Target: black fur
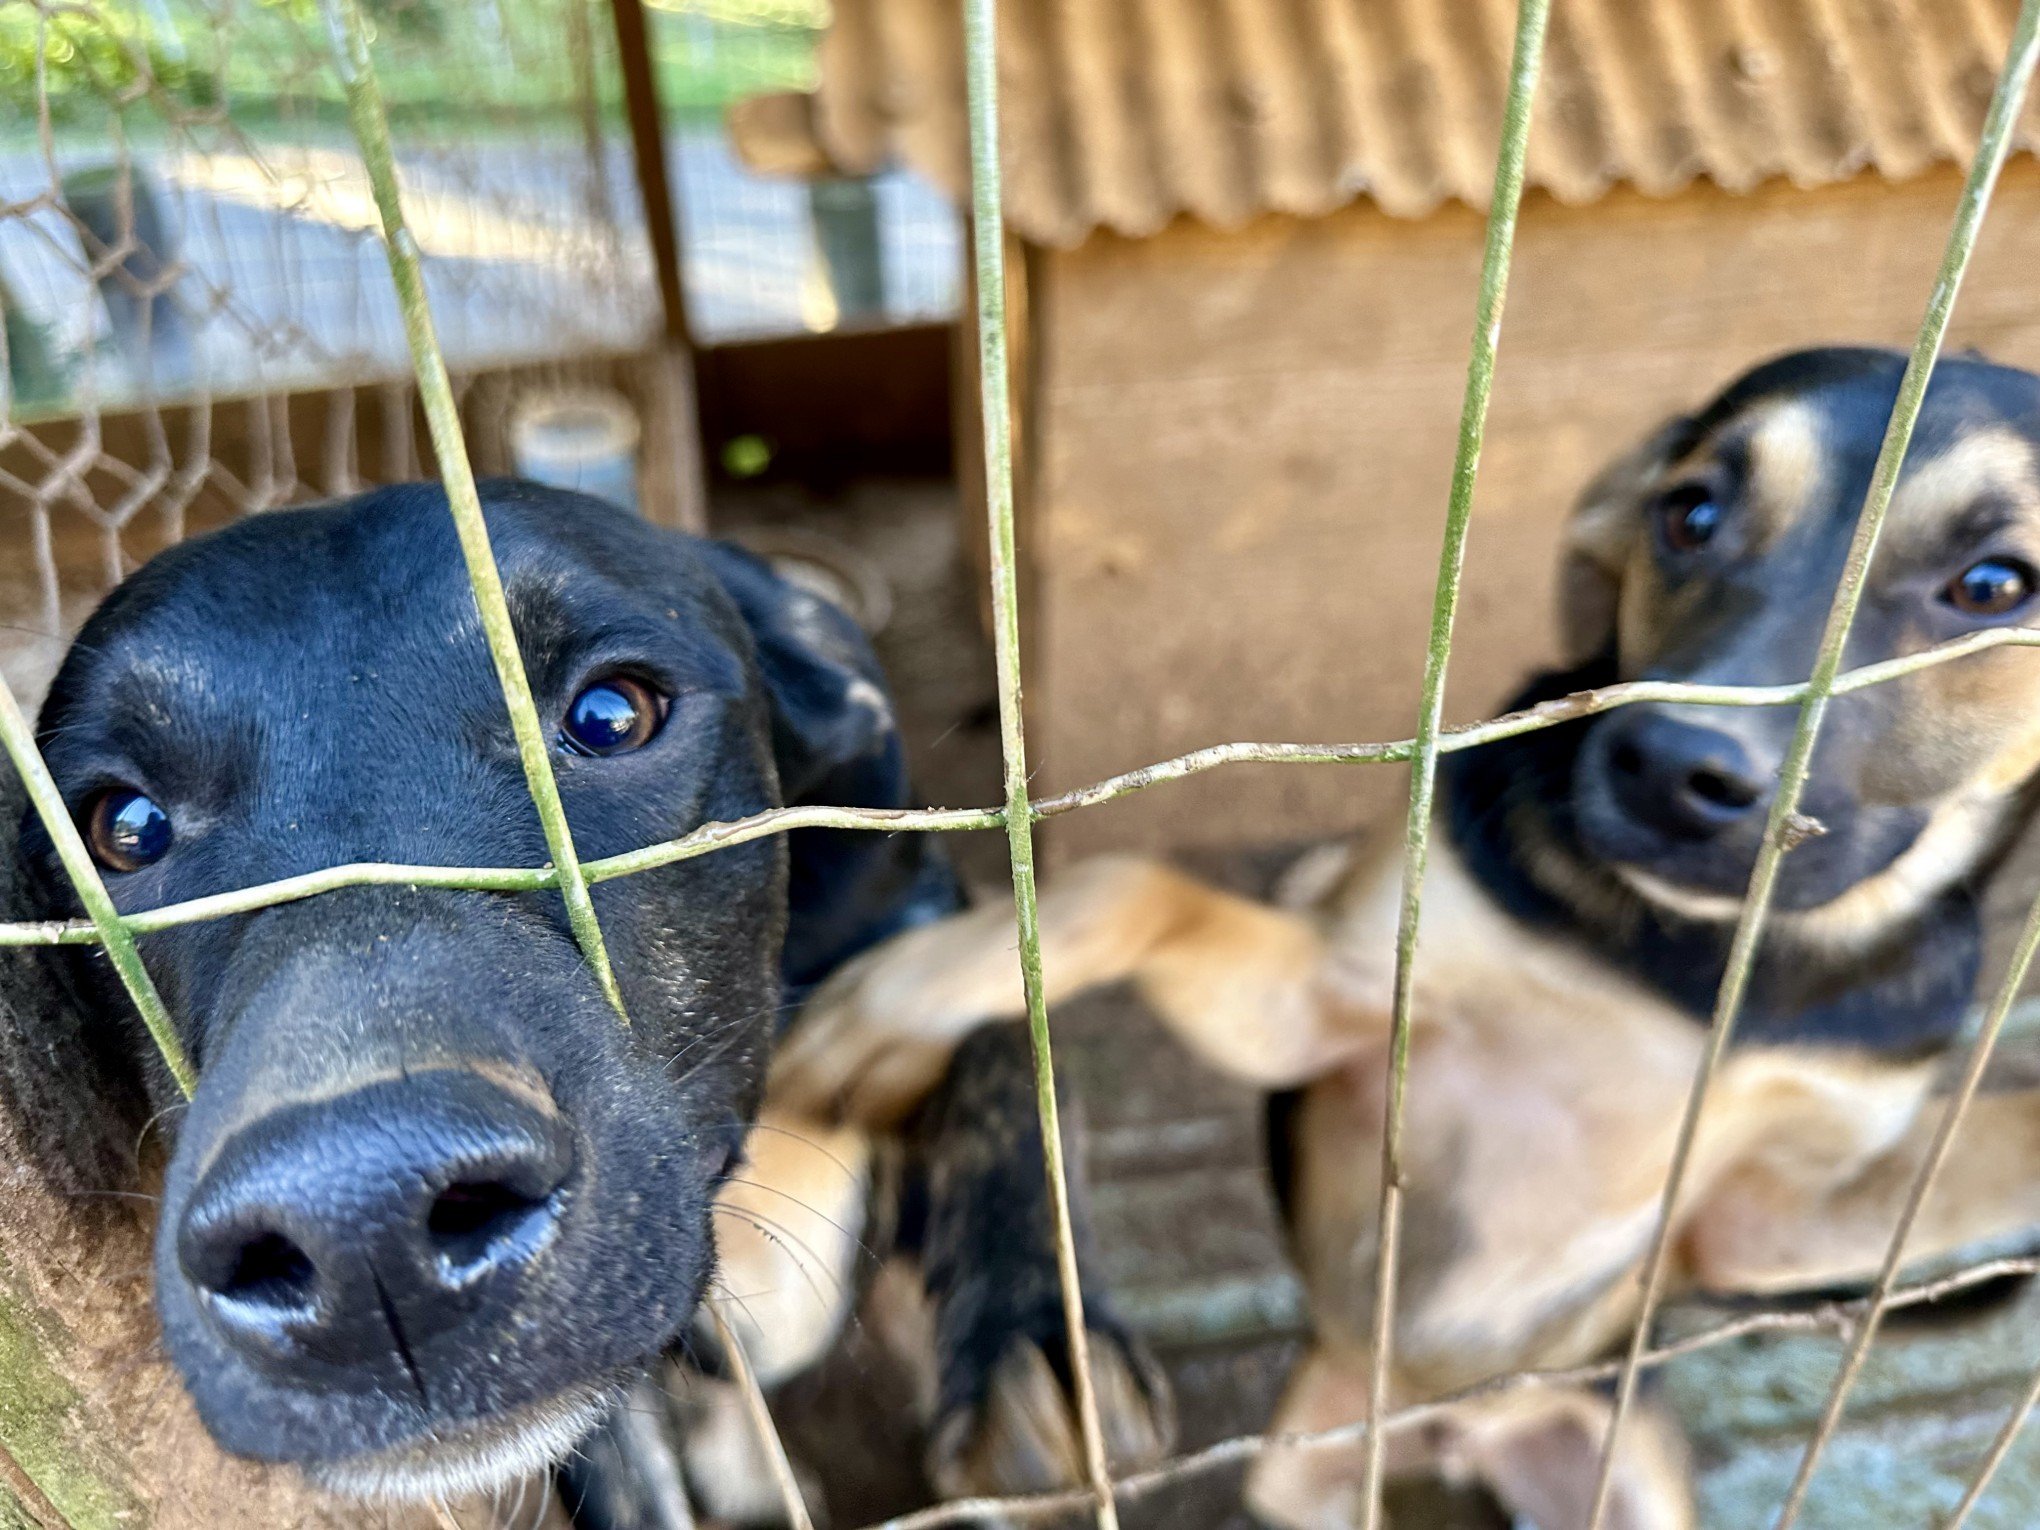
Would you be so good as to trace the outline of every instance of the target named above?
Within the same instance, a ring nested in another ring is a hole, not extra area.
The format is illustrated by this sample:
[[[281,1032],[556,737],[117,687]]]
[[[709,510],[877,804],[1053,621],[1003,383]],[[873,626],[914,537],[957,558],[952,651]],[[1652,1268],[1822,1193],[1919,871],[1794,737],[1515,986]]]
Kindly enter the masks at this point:
[[[1639,897],[1580,844],[1572,800],[1573,764],[1589,723],[1567,723],[1449,756],[1440,765],[1449,829],[1472,874],[1509,913],[1537,928],[1568,935],[1706,1024],[1711,1016],[1733,929],[1727,924],[1680,919]],[[1989,868],[1979,868],[1976,877],[1950,888],[1912,920],[1891,930],[1872,952],[1829,964],[1774,937],[1761,949],[1732,1040],[1747,1044],[1796,1042],[1861,1046],[1896,1055],[1939,1048],[1956,1036],[1967,1014],[1981,962],[1982,933],[1976,890]],[[1507,705],[1510,711],[1613,682],[1612,666],[1605,658],[1578,670],[1542,675]],[[1592,886],[1591,907],[1577,895],[1580,880]]]
[[[1804,681],[1814,657],[1905,367],[1902,355],[1863,347],[1786,354],[1749,371],[1696,413],[1663,426],[1647,449],[1654,459],[1638,482],[1597,488],[1595,536],[1630,549],[1622,575],[1604,561],[1594,579],[1654,579],[1656,608],[1632,629],[1617,619],[1610,589],[1586,592],[1607,631],[1598,654],[1573,671],[1540,675],[1510,706],[1528,706],[1586,688],[1639,679],[1752,686]],[[1735,899],[1747,886],[1798,707],[1715,711],[1644,704],[1453,755],[1442,768],[1449,825],[1475,876],[1519,919],[1569,934],[1699,1018],[1710,1015],[1732,932],[1731,920],[1676,913],[1620,874],[1641,873],[1687,893]],[[1994,839],[1858,949],[1828,949],[1773,922],[1754,972],[1736,1036],[1743,1041],[1845,1044],[1897,1055],[1943,1046],[1960,1028],[1972,998],[1983,944],[1977,900],[2035,805],[2031,786],[2008,801]],[[1786,855],[1775,890],[1780,912],[1816,910],[1889,867],[1915,843],[1954,781],[1946,757],[1979,769],[1986,757],[1934,748],[1893,749],[1892,737],[1931,735],[1935,713],[1914,714],[1919,692],[1899,683],[1837,697],[1826,719],[1799,811],[1819,828]],[[1843,662],[1853,668],[2003,622],[2034,620],[2028,605],[1993,617],[1966,614],[1942,596],[1952,578],[1979,558],[2023,558],[2013,508],[1987,492],[1941,527],[1909,525],[1873,562]],[[1908,474],[1983,429],[2012,435],[2040,452],[2040,378],[1978,359],[1946,358],[1936,372],[1908,450]],[[1805,410],[1818,468],[1797,503],[1760,512],[1747,422],[1782,398]],[[1668,544],[1662,519],[1696,498],[1718,509],[1718,529],[1698,548]],[[1651,748],[1673,782],[1715,781],[1689,809],[1652,810]]]
[[[858,950],[961,901],[944,853],[930,836],[810,831],[751,843],[596,887],[594,897],[631,1022],[627,1031],[596,990],[556,897],[366,887],[149,936],[143,952],[202,1080],[175,1133],[158,1229],[157,1292],[168,1347],[212,1434],[230,1449],[359,1488],[365,1462],[415,1475],[485,1443],[522,1409],[624,1381],[686,1334],[713,1268],[708,1210],[759,1099],[767,1050],[793,999]],[[249,520],[165,552],[120,588],[88,622],[44,705],[39,739],[74,815],[110,786],[144,790],[170,812],[177,839],[161,862],[108,881],[125,912],[355,860],[527,867],[547,860],[440,490],[416,485]],[[541,717],[554,720],[591,677],[625,672],[673,698],[663,730],[640,751],[610,759],[554,758],[579,854],[591,860],[792,802],[900,808],[913,800],[876,660],[851,621],[740,551],[664,531],[584,497],[499,481],[483,486],[484,506]],[[229,1334],[191,1272],[219,1177],[309,1174],[292,1192],[319,1217],[362,1230],[360,1250],[288,1228],[318,1254],[313,1306],[374,1288],[343,1323],[305,1329],[291,1307],[259,1345]],[[489,1165],[502,1154],[545,1157],[565,1178],[543,1193],[546,1243],[452,1292],[377,1267],[373,1229],[389,1198],[444,1159]],[[135,1116],[175,1103],[171,1083],[102,958],[78,952],[36,990],[70,1088],[91,1088],[131,1142]],[[29,816],[20,832],[21,912],[62,918],[79,911],[45,832]],[[1032,1329],[1040,1276],[1031,1242],[975,1276],[997,1327],[1001,1284],[1025,1287],[1007,1326]],[[1036,1218],[1046,1195],[1032,1158],[1026,1171],[973,1185],[1014,1197],[997,1215]],[[1001,1115],[954,1122],[952,1146],[980,1165],[1008,1141]],[[17,1100],[50,1083],[7,1078]]]

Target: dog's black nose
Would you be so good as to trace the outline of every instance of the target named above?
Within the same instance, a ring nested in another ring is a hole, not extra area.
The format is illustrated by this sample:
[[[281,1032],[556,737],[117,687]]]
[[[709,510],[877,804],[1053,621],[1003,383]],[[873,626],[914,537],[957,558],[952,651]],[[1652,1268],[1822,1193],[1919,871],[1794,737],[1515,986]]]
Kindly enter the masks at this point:
[[[1632,715],[1612,720],[1604,746],[1607,783],[1614,799],[1624,813],[1640,823],[1679,839],[1703,839],[1745,819],[1766,800],[1772,783],[1742,743],[1725,733],[1660,712],[1637,709]]]
[[[466,1343],[514,1339],[524,1278],[555,1238],[575,1161],[572,1132],[547,1102],[508,1091],[476,1074],[448,1068],[383,1080],[331,1098],[288,1104],[234,1131],[207,1167],[176,1230],[178,1265],[227,1341],[266,1372],[293,1380],[405,1370],[423,1388],[413,1357],[431,1341],[459,1328]]]

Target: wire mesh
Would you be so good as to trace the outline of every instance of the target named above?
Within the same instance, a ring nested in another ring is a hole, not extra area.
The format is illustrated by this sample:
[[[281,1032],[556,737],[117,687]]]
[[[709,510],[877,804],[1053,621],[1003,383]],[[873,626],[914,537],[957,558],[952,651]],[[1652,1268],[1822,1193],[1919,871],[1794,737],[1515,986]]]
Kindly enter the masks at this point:
[[[190,0],[136,6],[87,0],[0,0],[0,540],[31,555],[0,561],[0,606],[29,617],[0,632],[0,669],[26,705],[38,698],[70,629],[137,561],[191,532],[297,500],[415,476],[428,467],[402,319],[383,265],[379,217],[316,14],[310,7]],[[657,317],[645,232],[620,114],[614,34],[596,0],[497,0],[478,6],[378,0],[376,22],[401,172],[443,347],[477,431],[478,466],[507,467],[501,421],[514,388],[601,379],[625,386],[655,421],[652,375],[635,361]]]
[[[1707,1042],[1678,1131],[1642,1282],[1642,1298],[1630,1347],[1632,1361],[1642,1351],[1663,1293],[1676,1226],[1675,1214],[1709,1089],[1734,1030],[1769,914],[1783,858],[1808,832],[1797,810],[1880,535],[1975,241],[2011,143],[2012,129],[2035,62],[2035,31],[2040,25],[2040,0],[2025,0],[1951,229],[1945,253],[1892,409],[1868,489],[1824,626],[1812,675],[1785,758],[1715,1000]],[[1599,1530],[1610,1512],[1619,1435],[1636,1396],[1637,1371],[1633,1362],[1621,1374],[1604,1444],[1587,1530]],[[1845,1366],[1831,1404],[1780,1512],[1779,1530],[1785,1530],[1796,1515],[1824,1436],[1831,1432],[1848,1389],[1851,1368]],[[1943,1145],[1960,1121],[1963,1096],[1950,1108]],[[1909,1216],[1900,1224],[1892,1266],[1901,1251]],[[1934,1168],[1931,1157],[1921,1178],[1921,1194]]]
[[[649,44],[665,89],[666,137],[684,242],[682,253],[689,326],[697,341],[713,344],[869,327],[949,321],[959,312],[962,231],[954,206],[927,180],[906,167],[885,167],[870,175],[819,173],[793,178],[751,164],[724,118],[730,103],[787,96],[814,88],[832,14],[824,0],[658,0],[649,18]]]
[[[303,32],[215,33],[216,51],[184,50],[157,7],[137,19],[108,20],[95,7],[15,0],[0,12],[0,67],[34,83],[36,161],[47,182],[0,207],[0,230],[44,248],[42,305],[5,296],[9,423],[0,437],[0,471],[29,509],[26,538],[40,565],[57,568],[58,512],[77,510],[99,538],[102,582],[124,570],[130,549],[122,542],[135,517],[152,504],[163,512],[162,537],[182,535],[188,512],[205,491],[243,512],[291,498],[305,481],[290,429],[291,366],[317,355],[359,358],[360,370],[338,375],[372,386],[331,407],[385,415],[383,467],[416,471],[410,376],[379,358],[373,327],[337,330],[266,316],[260,305],[212,300],[197,269],[147,227],[133,112],[154,112],[164,141],[253,144],[218,108],[252,77],[288,85],[278,130],[315,142],[336,111],[338,93],[306,60]],[[2010,122],[2034,63],[2040,0],[2024,6],[1812,676],[1801,686],[1616,685],[1461,729],[1439,727],[1439,701],[1450,651],[1454,569],[1478,461],[1480,407],[1492,362],[1545,0],[1523,0],[1424,705],[1415,738],[1372,744],[1226,744],[1031,802],[1021,722],[996,142],[992,0],[969,0],[980,322],[1007,800],[1000,807],[956,811],[780,810],[577,867],[560,813],[552,864],[534,868],[347,866],[122,918],[107,898],[80,846],[65,863],[92,918],[0,926],[0,945],[98,943],[108,948],[177,1072],[176,1045],[137,958],[134,935],[371,882],[493,890],[557,889],[585,900],[586,886],[797,827],[931,831],[1003,828],[1009,837],[1049,1175],[1061,1218],[1060,1253],[1090,1480],[1081,1490],[942,1506],[885,1522],[882,1530],[920,1530],[995,1514],[1023,1520],[1089,1507],[1103,1524],[1115,1524],[1115,1500],[1283,1444],[1367,1441],[1369,1514],[1377,1512],[1381,1442],[1395,1430],[1421,1425],[1454,1397],[1387,1411],[1378,1378],[1370,1417],[1307,1437],[1241,1437],[1113,1483],[1107,1477],[1093,1409],[1083,1401],[1086,1348],[1069,1233],[1038,945],[1032,934],[1031,824],[1244,759],[1296,763],[1409,763],[1421,798],[1442,754],[1646,700],[1800,707],[1800,722],[1717,1003],[1707,1057],[1696,1077],[1681,1143],[1689,1142],[1713,1065],[1728,1040],[1769,903],[1770,883],[1794,839],[1798,790],[1804,785],[1817,732],[1830,698],[1997,647],[2040,645],[2040,632],[2001,629],[1851,672],[1841,671],[1842,648],[1971,244],[2003,161]],[[369,152],[323,147],[336,160],[265,148],[260,183],[276,237],[296,219],[345,235],[356,273],[377,239],[352,197],[380,201],[392,268],[412,319],[417,381],[455,508],[479,524],[446,355],[461,355],[458,319],[445,324],[445,351],[426,317],[459,312],[465,285],[505,277],[481,262],[434,285],[442,261],[461,258],[457,238],[435,249],[439,208],[471,218],[497,183],[487,154],[436,174],[430,157],[377,154],[377,112],[354,119]],[[1796,1511],[1882,1314],[2007,1275],[2040,1271],[2040,1261],[1992,1260],[1922,1285],[1897,1284],[1911,1219],[1957,1129],[2040,934],[2040,907],[1972,1052],[1869,1297],[1811,1312],[1758,1312],[1674,1344],[1652,1347],[1650,1318],[1660,1295],[1682,1147],[1664,1193],[1643,1308],[1622,1360],[1562,1372],[1521,1372],[1493,1378],[1464,1395],[1551,1382],[1617,1380],[1595,1522],[1604,1511],[1616,1432],[1642,1372],[1684,1354],[1768,1330],[1817,1329],[1848,1335],[1852,1348],[1779,1523]],[[617,234],[614,181],[592,129],[582,145],[592,169],[581,183],[592,211],[540,229],[491,230],[514,241],[529,236],[583,258],[605,237],[621,274],[635,248]],[[255,352],[241,408],[250,466],[235,475],[210,452],[223,375],[212,362],[212,326],[228,326]],[[86,200],[90,178],[67,182],[60,142],[81,121],[112,135],[111,232],[101,233]],[[0,732],[61,846],[74,840],[10,691],[0,696]],[[1426,815],[1412,811],[1404,924],[1399,944],[1398,1035],[1406,1036]],[[392,121],[403,121],[406,18],[422,22],[425,11],[378,12],[379,69],[391,81]],[[2040,1389],[2039,1375],[1982,1462],[1950,1524],[1961,1524],[1980,1499]],[[111,411],[133,411],[149,466],[109,451],[104,424]],[[484,539],[469,550],[484,612],[501,605]],[[511,646],[505,693],[521,732],[536,727]],[[582,105],[593,103],[599,51],[592,41],[571,61]],[[330,0],[364,64],[368,34],[350,0]],[[39,592],[50,633],[66,618],[62,580],[45,580]],[[232,182],[234,160],[214,154],[200,189],[213,195]],[[68,408],[77,420],[69,437],[37,426]],[[1393,1332],[1393,1282],[1383,1281],[1380,1321]],[[543,815],[549,773],[529,773]],[[185,328],[182,356],[160,344],[164,334]],[[0,279],[11,270],[12,244],[0,240]],[[156,174],[181,163],[150,148]],[[102,329],[77,328],[77,316],[105,314]],[[1395,1119],[1385,1122],[1393,1191]],[[1384,1207],[1384,1271],[1395,1256]],[[173,426],[191,448],[181,457],[170,446]],[[404,235],[406,215],[421,228],[415,243]],[[375,305],[359,300],[348,310],[358,320]],[[353,470],[323,464],[330,482]]]

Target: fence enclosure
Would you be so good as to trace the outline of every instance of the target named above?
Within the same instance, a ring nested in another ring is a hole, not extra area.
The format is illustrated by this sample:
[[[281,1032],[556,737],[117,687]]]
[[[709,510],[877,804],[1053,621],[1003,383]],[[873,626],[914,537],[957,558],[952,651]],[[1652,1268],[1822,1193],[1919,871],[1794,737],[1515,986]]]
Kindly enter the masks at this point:
[[[487,544],[450,364],[459,354],[466,302],[501,272],[461,266],[459,238],[440,217],[522,216],[474,199],[492,184],[487,146],[444,177],[391,149],[391,127],[404,121],[405,21],[439,14],[402,9],[367,17],[356,0],[324,0],[333,54],[303,52],[307,34],[219,34],[217,54],[173,56],[151,22],[115,25],[89,10],[34,0],[25,30],[38,99],[39,158],[54,184],[17,200],[18,221],[58,253],[51,291],[98,292],[119,344],[63,347],[30,306],[8,302],[8,370],[17,403],[0,454],[22,508],[50,634],[66,621],[57,512],[75,508],[102,540],[103,573],[118,572],[122,534],[152,505],[172,538],[208,491],[230,512],[281,502],[306,480],[291,452],[289,369],[308,347],[309,327],[185,290],[182,267],[154,262],[124,110],[138,101],[160,108],[171,141],[239,132],[215,106],[248,78],[319,78],[305,121],[288,120],[294,144],[334,131],[342,95],[359,168],[305,151],[301,169],[260,186],[346,236],[307,264],[387,257],[396,299],[350,341],[366,387],[395,390],[382,444],[404,435],[413,385],[450,502],[551,860],[536,868],[348,867],[124,917],[116,913],[53,788],[13,689],[0,687],[0,741],[63,855],[88,919],[0,925],[0,944],[29,949],[82,942],[104,947],[180,1080],[189,1076],[135,940],[149,931],[371,882],[492,889],[559,889],[592,965],[608,971],[587,885],[801,826],[930,831],[1003,828],[1008,840],[1050,1183],[1062,1226],[1062,1277],[1089,1480],[1071,1492],[996,1504],[949,1505],[889,1522],[891,1530],[973,1521],[988,1511],[1027,1521],[1078,1507],[1115,1528],[1119,1501],[1260,1449],[1261,1440],[1231,1441],[1121,1482],[1109,1480],[1090,1391],[1062,1167],[1034,900],[1032,829],[1037,821],[1235,762],[1409,764],[1410,797],[1385,1143],[1372,1415],[1322,1437],[1367,1442],[1366,1524],[1378,1524],[1385,1435],[1421,1422],[1430,1404],[1387,1410],[1401,1203],[1398,1151],[1433,789],[1441,754],[1644,699],[1798,707],[1798,723],[1717,999],[1706,1057],[1694,1081],[1644,1278],[1644,1309],[1626,1356],[1593,1372],[1615,1379],[1617,1403],[1593,1520],[1603,1523],[1613,1442],[1648,1365],[1756,1330],[1822,1323],[1842,1331],[1847,1355],[1775,1530],[1792,1525],[1885,1311],[2031,1263],[1980,1265],[1930,1289],[1899,1284],[1909,1228],[1969,1104],[2040,939],[2040,903],[1974,1041],[1879,1277],[1864,1300],[1819,1315],[1764,1313],[1658,1349],[1651,1330],[1667,1271],[1671,1218],[1709,1081],[1729,1042],[1831,697],[1996,646],[2040,646],[2040,631],[2002,628],[1852,674],[1841,671],[1844,645],[1936,357],[2040,50],[2040,0],[2023,4],[1810,678],[1784,690],[1632,684],[1464,730],[1443,727],[1446,681],[1550,0],[1520,0],[1418,718],[1410,738],[1381,745],[1222,745],[1047,800],[1030,800],[1023,722],[993,0],[965,0],[977,316],[994,619],[1007,789],[999,807],[888,813],[829,808],[781,810],[585,865],[577,860]],[[349,1510],[312,1507],[292,1484],[216,1466],[161,1366],[135,1366],[147,1275],[140,1224],[100,1207],[74,1205],[59,1186],[27,1189],[23,1212],[0,1215],[0,1399],[0,1474],[17,1517],[34,1524],[351,1522]],[[562,198],[519,234],[615,275],[616,313],[646,313],[641,254],[616,232],[615,186],[600,152],[600,55],[586,11],[575,11],[586,44],[566,51],[583,138],[557,174],[599,209],[558,221]],[[108,226],[93,228],[89,187],[64,188],[55,172],[59,68],[85,70],[117,152]],[[262,356],[246,409],[251,471],[243,478],[207,451],[217,376],[246,349]],[[2039,1373],[1951,1519],[1958,1525],[1980,1498],[2040,1390]],[[117,406],[151,454],[140,471],[104,450],[102,398]],[[376,372],[387,315],[400,320],[412,382]],[[45,435],[29,401],[69,396],[88,404],[68,429]],[[36,1109],[22,1090],[48,1061],[16,1054],[8,1071],[17,1123]],[[186,405],[160,379],[181,366],[208,400]],[[511,68],[509,111],[530,111],[527,75]],[[807,1522],[796,1483],[780,1473],[791,1522]],[[435,286],[423,255],[454,260],[457,276]],[[171,443],[172,421],[202,445],[182,458]],[[484,42],[515,58],[508,29]],[[124,1408],[124,1374],[146,1395]],[[82,357],[74,376],[49,358]],[[1482,1388],[1537,1383],[1514,1375]],[[98,30],[66,33],[79,16]]]

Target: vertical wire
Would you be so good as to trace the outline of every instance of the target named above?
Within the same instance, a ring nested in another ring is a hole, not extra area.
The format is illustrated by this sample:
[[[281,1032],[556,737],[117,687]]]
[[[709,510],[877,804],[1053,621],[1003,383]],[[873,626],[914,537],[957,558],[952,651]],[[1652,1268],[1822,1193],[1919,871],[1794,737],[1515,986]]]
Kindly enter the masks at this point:
[[[1971,1513],[1982,1499],[2024,1428],[2033,1409],[2040,1404],[2040,1368],[2036,1368],[2022,1394],[2006,1418],[1963,1496],[1940,1530],[1962,1530]]]
[[[740,1338],[713,1299],[704,1305],[716,1330],[752,1427],[764,1451],[791,1530],[814,1530],[814,1524],[803,1497],[785,1446],[773,1421],[763,1391]]]
[[[0,677],[0,741],[23,781],[32,805],[51,838],[62,865],[98,935],[99,942],[137,1008],[174,1081],[188,1100],[196,1088],[196,1075],[159,994],[142,961],[131,934],[114,905],[35,742],[33,729],[5,679]]]
[[[1362,1502],[1364,1530],[1380,1525],[1385,1440],[1378,1422],[1386,1416],[1392,1361],[1403,1194],[1402,1133],[1421,901],[1435,791],[1444,692],[1466,546],[1524,178],[1531,115],[1541,64],[1551,0],[1521,0],[1486,232],[1475,323],[1431,621],[1413,757],[1395,961],[1389,1071],[1383,1130],[1377,1264]]]
[[[1888,1306],[1899,1275],[1910,1234],[1950,1150],[1957,1131],[1979,1091],[1989,1061],[2040,943],[2040,899],[2036,899],[2022,928],[2011,963],[1971,1048],[1958,1086],[1950,1096],[1927,1153],[1913,1181],[1865,1308],[1854,1324],[1849,1347],[1814,1432],[1801,1459],[1773,1530],[1787,1530],[1795,1522],[1825,1447],[1836,1430]]]
[[[1083,1298],[1075,1251],[1043,982],[1024,731],[1012,472],[1012,432],[996,68],[997,0],[965,0],[964,13],[971,170],[971,206],[977,305],[978,372],[982,411],[994,634],[1005,794],[1004,815],[1015,900],[1019,952],[1031,1042],[1045,1173],[1054,1216],[1058,1270],[1085,1464],[1100,1530],[1119,1530],[1092,1376]]]
[[[1788,1530],[1796,1522],[1823,1452],[1838,1425],[1876,1335],[1898,1277],[1909,1237],[1962,1121],[1979,1088],[1990,1057],[2040,942],[2040,900],[2036,900],[2025,924],[2012,961],[1972,1047],[1960,1083],[1947,1104],[1926,1157],[1914,1179],[1874,1285],[1818,1423],[1799,1464],[1773,1530]],[[1996,90],[1962,208],[1949,240],[1951,258],[1981,223],[1998,172],[2008,151],[2011,125],[2017,120],[2040,48],[2040,0],[2027,0]]]
[[[1999,79],[1926,310],[1897,394],[1870,484],[1828,616],[1800,715],[1788,750],[1714,1005],[1709,1039],[1680,1123],[1642,1282],[1642,1297],[1605,1438],[1588,1530],[1600,1530],[1610,1505],[1620,1430],[1634,1402],[1641,1359],[1664,1287],[1680,1195],[1707,1092],[1733,1032],[1769,911],[1783,858],[1809,831],[1797,810],[1870,565],[1981,223],[2012,140],[2018,104],[2034,65],[2036,32],[2040,32],[2040,0],[2024,0],[2011,49]],[[1786,1507],[1796,1514],[1796,1495]]]
[[[451,385],[427,301],[417,244],[405,224],[384,104],[369,55],[364,24],[356,0],[322,0],[336,66],[346,93],[351,121],[381,217],[388,260],[411,353],[421,401],[486,638],[504,696],[526,781],[559,877],[570,926],[606,997],[624,1022],[628,1021],[550,764],[550,742],[538,717],[483,515]]]

